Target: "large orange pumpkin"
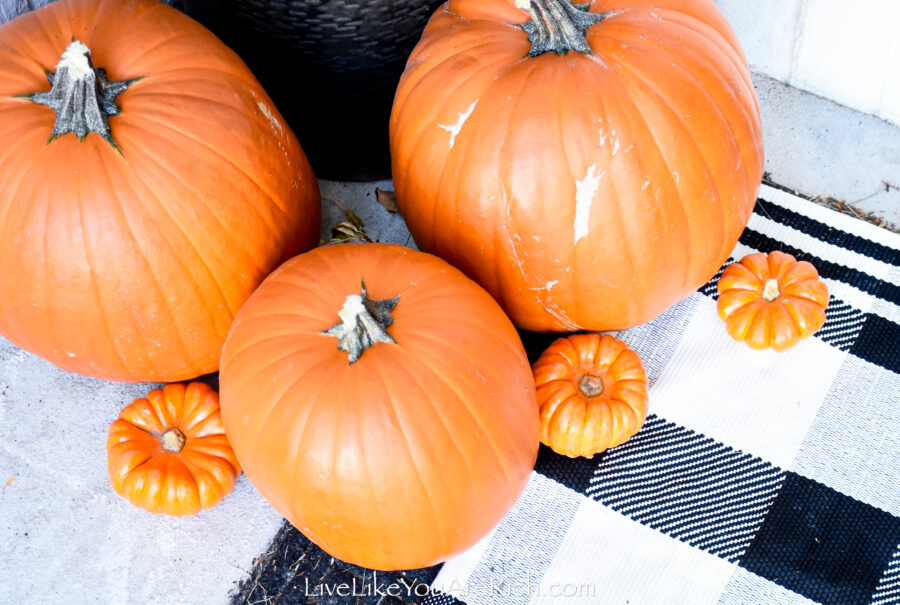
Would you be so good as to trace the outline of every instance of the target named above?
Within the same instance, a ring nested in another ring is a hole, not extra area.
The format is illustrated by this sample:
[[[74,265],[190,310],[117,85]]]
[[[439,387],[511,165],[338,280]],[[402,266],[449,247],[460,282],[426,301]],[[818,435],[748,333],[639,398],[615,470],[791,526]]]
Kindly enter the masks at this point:
[[[274,507],[318,545],[341,560],[375,569],[404,569],[432,565],[468,548],[495,526],[521,493],[535,461],[539,442],[538,409],[531,369],[516,330],[486,291],[440,259],[405,247],[379,244],[344,244],[322,247],[292,259],[267,278],[239,312],[224,348],[220,378],[222,419],[236,455],[251,482]]]
[[[450,0],[434,14],[411,58],[397,90],[390,125],[393,174],[399,206],[419,247],[449,260],[491,292],[518,326],[537,331],[610,330],[646,322],[708,281],[729,255],[750,215],[762,174],[763,152],[758,106],[746,62],[732,31],[711,0],[596,0],[577,6],[562,0]]]
[[[318,184],[298,143],[257,81],[236,55],[196,22],[157,0],[61,0],[0,26],[0,333],[11,341],[67,370],[113,380],[173,382],[216,370],[224,339],[236,311],[262,279],[284,259],[316,243],[319,227]]]

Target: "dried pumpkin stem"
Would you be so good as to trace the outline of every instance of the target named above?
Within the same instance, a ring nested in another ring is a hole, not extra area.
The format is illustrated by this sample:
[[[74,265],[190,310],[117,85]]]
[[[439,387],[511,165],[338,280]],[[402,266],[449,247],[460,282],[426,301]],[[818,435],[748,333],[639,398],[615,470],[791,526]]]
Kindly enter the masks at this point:
[[[604,384],[601,377],[592,375],[584,374],[579,380],[579,389],[585,397],[595,397],[603,393],[604,389]]]
[[[113,100],[136,80],[109,82],[104,69],[94,69],[89,47],[76,39],[66,48],[57,65],[55,73],[47,73],[52,90],[45,92],[38,92],[26,97],[34,102],[51,108],[57,113],[50,141],[69,132],[75,133],[81,140],[91,133],[99,134],[118,149],[111,136],[107,117],[118,115],[121,111]]]
[[[572,4],[566,0],[517,0],[516,5],[530,14],[532,20],[521,27],[527,33],[532,46],[528,55],[535,56],[552,51],[562,55],[572,50],[591,55],[592,51],[585,38],[588,29],[603,20],[610,13],[589,13],[589,3],[581,4]]]
[[[186,442],[186,437],[180,429],[173,427],[161,435],[159,439],[161,445],[164,450],[171,453],[178,453],[183,449]]]
[[[780,292],[777,279],[769,278],[765,283],[762,295],[766,301],[771,302],[775,300],[780,296]]]
[[[355,363],[367,349],[376,343],[396,343],[386,329],[394,323],[391,314],[397,304],[399,296],[390,299],[374,300],[368,297],[364,282],[361,288],[361,293],[348,296],[338,314],[341,321],[320,334],[332,336],[338,339],[338,349],[347,352],[350,364]]]

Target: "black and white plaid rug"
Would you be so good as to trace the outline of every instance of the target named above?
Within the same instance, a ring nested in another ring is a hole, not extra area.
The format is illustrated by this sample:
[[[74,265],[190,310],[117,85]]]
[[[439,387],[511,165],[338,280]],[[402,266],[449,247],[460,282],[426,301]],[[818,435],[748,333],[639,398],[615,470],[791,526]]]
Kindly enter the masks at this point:
[[[782,250],[816,265],[832,296],[824,328],[785,353],[755,351],[730,339],[716,313],[716,278],[651,323],[616,334],[642,355],[650,378],[650,415],[643,429],[628,443],[590,459],[567,459],[543,447],[531,480],[517,505],[491,534],[468,552],[438,567],[410,572],[378,573],[334,561],[286,524],[233,598],[235,603],[423,603],[427,605],[520,603],[649,604],[762,603],[855,605],[900,603],[900,236],[838,213],[764,185],[752,218],[729,262],[752,252]],[[525,335],[530,354],[537,356],[550,338]]]

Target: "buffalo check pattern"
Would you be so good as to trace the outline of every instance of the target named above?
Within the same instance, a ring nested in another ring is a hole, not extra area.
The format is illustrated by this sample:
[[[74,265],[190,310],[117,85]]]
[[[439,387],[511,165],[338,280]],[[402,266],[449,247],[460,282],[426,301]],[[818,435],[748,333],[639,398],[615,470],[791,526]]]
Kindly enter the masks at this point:
[[[650,415],[641,431],[627,443],[589,459],[567,459],[542,446],[532,478],[520,500],[493,532],[469,551],[435,568],[387,575],[385,581],[415,577],[421,592],[397,600],[429,605],[518,603],[727,604],[759,603],[849,605],[900,605],[900,236],[834,212],[780,190],[763,185],[755,210],[727,265],[752,252],[782,250],[816,265],[832,296],[823,329],[787,352],[755,351],[730,339],[716,313],[716,276],[694,294],[648,324],[615,334],[643,356],[650,382]],[[523,334],[529,354],[536,357],[551,337]],[[248,595],[236,593],[236,603]]]

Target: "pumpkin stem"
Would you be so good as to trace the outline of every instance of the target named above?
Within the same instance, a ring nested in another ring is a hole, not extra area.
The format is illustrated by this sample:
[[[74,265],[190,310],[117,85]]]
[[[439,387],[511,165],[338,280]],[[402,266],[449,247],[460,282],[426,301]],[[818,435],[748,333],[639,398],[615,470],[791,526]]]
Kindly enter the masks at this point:
[[[159,439],[161,445],[164,450],[171,453],[177,453],[182,450],[186,442],[186,436],[177,428],[173,427],[161,435]]]
[[[113,100],[136,80],[109,82],[104,69],[94,69],[88,46],[75,39],[65,50],[56,66],[56,72],[47,74],[51,87],[51,91],[34,93],[26,97],[34,102],[51,108],[57,113],[50,141],[72,131],[82,140],[90,133],[96,133],[104,138],[118,150],[118,146],[112,139],[107,117],[118,115],[121,111]]]
[[[771,302],[775,300],[780,296],[780,292],[777,279],[769,278],[765,283],[762,295],[765,300]]]
[[[589,13],[590,3],[572,4],[567,0],[516,0],[516,6],[528,12],[532,19],[521,28],[526,32],[532,45],[529,55],[536,56],[552,51],[562,55],[572,50],[587,54],[593,53],[585,38],[587,30],[604,19],[609,13]]]
[[[579,389],[585,397],[594,397],[603,393],[604,387],[603,380],[598,376],[584,374],[579,380]]]
[[[350,364],[355,363],[366,349],[376,343],[396,343],[386,330],[394,322],[391,314],[398,302],[399,296],[390,299],[374,300],[368,297],[364,282],[363,281],[360,294],[348,295],[342,308],[338,313],[341,321],[320,334],[332,336],[338,338],[338,350],[347,352]]]

